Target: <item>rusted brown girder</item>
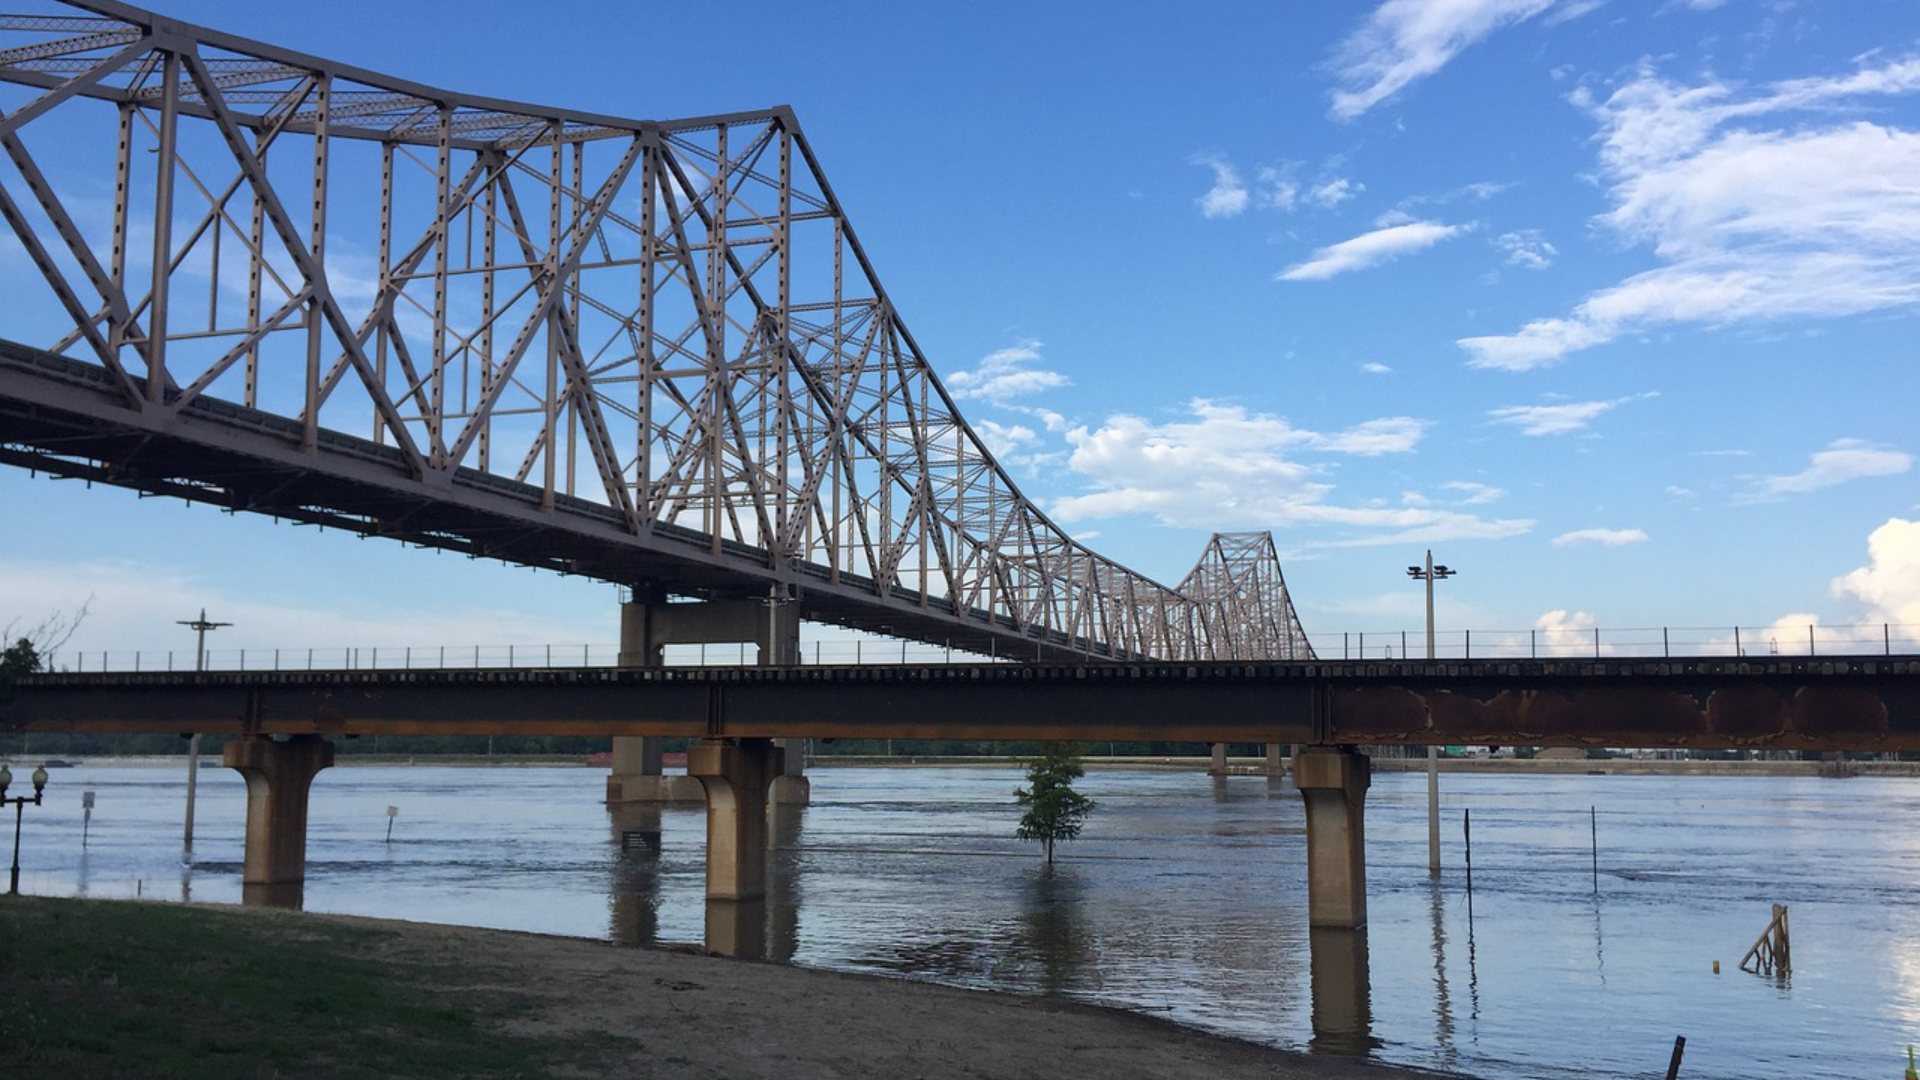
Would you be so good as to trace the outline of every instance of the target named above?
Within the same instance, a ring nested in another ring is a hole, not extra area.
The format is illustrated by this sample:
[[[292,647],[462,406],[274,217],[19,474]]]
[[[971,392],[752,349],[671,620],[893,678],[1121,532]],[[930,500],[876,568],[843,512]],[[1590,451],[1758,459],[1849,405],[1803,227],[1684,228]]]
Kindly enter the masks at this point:
[[[32,731],[380,734],[679,735],[687,736],[996,739],[1130,739],[1348,744],[1459,744],[1889,751],[1920,750],[1920,660],[1878,656],[1750,660],[1439,661],[1390,663],[893,666],[882,668],[565,669],[43,675],[23,680],[0,707],[0,727]]]

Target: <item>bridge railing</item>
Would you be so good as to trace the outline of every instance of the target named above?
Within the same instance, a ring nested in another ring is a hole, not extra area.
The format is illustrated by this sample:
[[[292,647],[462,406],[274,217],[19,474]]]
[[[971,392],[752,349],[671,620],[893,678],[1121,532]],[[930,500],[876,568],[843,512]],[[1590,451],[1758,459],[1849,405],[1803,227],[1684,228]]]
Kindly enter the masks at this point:
[[[1436,656],[1453,659],[1555,659],[1635,656],[1920,655],[1920,623],[1773,625],[1758,626],[1618,628],[1595,627],[1509,630],[1448,630],[1436,634]],[[515,644],[427,646],[359,646],[208,649],[208,671],[393,670],[616,667],[620,648],[612,643],[519,643]],[[857,640],[836,639],[799,642],[801,664],[864,666],[1025,661],[1031,656],[1011,656],[993,641],[957,639],[941,644],[879,639]],[[1310,638],[1320,661],[1392,660],[1424,657],[1425,632],[1393,630],[1317,634]],[[195,667],[192,649],[177,650],[64,650],[47,656],[48,670],[72,672],[187,671]],[[757,650],[752,644],[668,645],[664,659],[671,666],[745,666],[757,663]]]
[[[620,646],[610,643],[518,643],[514,644],[431,646],[358,646],[207,649],[207,671],[400,670],[617,667]],[[899,640],[820,640],[800,642],[798,653],[802,665],[876,665],[1011,662],[1001,642],[960,639],[939,645]],[[46,657],[47,670],[69,672],[144,672],[189,671],[195,668],[194,651],[186,650],[62,650]],[[758,662],[756,646],[749,644],[667,645],[664,658],[669,666],[751,666]]]
[[[1878,623],[1836,624],[1775,622],[1771,624],[1709,627],[1559,627],[1510,630],[1462,629],[1440,631],[1435,634],[1435,656],[1441,659],[1503,659],[1650,656],[1698,657],[1723,656],[1909,654],[1920,653],[1920,624]],[[1390,630],[1310,635],[1316,652],[1321,659],[1380,660],[1425,657],[1425,630]]]

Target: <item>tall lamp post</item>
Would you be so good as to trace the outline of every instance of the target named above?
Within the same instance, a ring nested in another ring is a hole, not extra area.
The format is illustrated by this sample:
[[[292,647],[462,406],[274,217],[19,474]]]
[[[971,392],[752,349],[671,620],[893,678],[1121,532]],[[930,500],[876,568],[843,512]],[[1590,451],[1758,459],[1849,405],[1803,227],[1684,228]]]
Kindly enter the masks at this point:
[[[11,801],[16,807],[16,824],[8,895],[18,895],[20,874],[19,851],[21,828],[21,819],[25,804],[41,805],[43,790],[49,778],[44,767],[37,767],[31,776],[34,792],[30,799],[24,795],[8,798],[5,793],[12,781],[12,772],[0,764],[0,808]]]
[[[192,855],[200,734],[196,732],[189,736],[186,804],[185,811],[183,853],[184,861],[191,864]],[[196,620],[178,620],[178,624],[196,630],[196,672],[204,672],[206,659],[205,640],[207,631],[233,625],[226,622],[209,622],[204,607]]]
[[[1444,565],[1435,566],[1430,548],[1426,553],[1424,566],[1409,566],[1407,572],[1410,577],[1425,584],[1426,600],[1426,656],[1429,661],[1435,658],[1434,582],[1453,576],[1458,573]],[[1428,765],[1428,798],[1429,820],[1428,837],[1430,874],[1438,874],[1440,870],[1439,826],[1438,815],[1439,792],[1437,767],[1439,748],[1433,744],[1427,747]]]

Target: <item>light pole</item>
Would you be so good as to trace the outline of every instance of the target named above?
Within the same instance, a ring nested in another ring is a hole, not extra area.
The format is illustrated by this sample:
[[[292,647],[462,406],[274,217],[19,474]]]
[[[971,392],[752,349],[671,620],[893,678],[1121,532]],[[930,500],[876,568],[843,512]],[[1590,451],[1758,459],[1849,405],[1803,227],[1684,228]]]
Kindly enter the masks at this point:
[[[41,805],[43,792],[48,776],[44,766],[36,768],[31,777],[35,792],[30,799],[23,795],[9,799],[5,794],[12,781],[12,773],[4,765],[0,765],[0,807],[11,801],[16,807],[16,824],[8,895],[17,896],[20,875],[19,852],[21,829],[21,820],[25,804]]]
[[[1458,572],[1443,565],[1435,566],[1430,548],[1426,553],[1424,566],[1409,566],[1407,572],[1410,577],[1425,584],[1426,600],[1426,658],[1432,660],[1435,654],[1434,582],[1453,576]],[[1427,747],[1428,762],[1429,844],[1429,869],[1431,874],[1438,874],[1440,870],[1438,806],[1439,800],[1438,773],[1437,765],[1439,750],[1435,744]]]
[[[191,865],[192,853],[200,735],[196,732],[189,736],[187,783],[184,829],[183,860]],[[186,626],[196,631],[196,672],[205,672],[205,638],[208,630],[234,625],[230,623],[208,621],[204,607],[196,620],[177,620],[178,625]]]

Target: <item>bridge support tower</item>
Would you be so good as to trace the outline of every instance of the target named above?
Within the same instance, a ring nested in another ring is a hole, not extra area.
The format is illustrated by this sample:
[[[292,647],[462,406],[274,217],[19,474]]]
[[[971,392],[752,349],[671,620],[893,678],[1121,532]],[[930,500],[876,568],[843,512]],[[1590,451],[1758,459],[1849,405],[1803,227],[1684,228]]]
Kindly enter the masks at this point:
[[[621,605],[619,667],[655,667],[664,665],[664,647],[677,644],[755,644],[761,666],[786,666],[798,663],[798,613],[793,603],[743,599],[671,604],[637,597]],[[664,776],[660,737],[614,737],[612,767],[607,784],[607,804],[700,801],[703,792],[693,776]],[[782,804],[807,804],[811,787],[805,775],[805,739],[779,739],[786,763],[773,787],[772,798]]]
[[[1371,775],[1369,758],[1348,747],[1310,747],[1294,757],[1294,781],[1305,802],[1308,849],[1309,893],[1309,925],[1314,928],[1358,930],[1366,925],[1364,803]]]
[[[247,904],[298,908],[302,904],[305,869],[306,830],[310,787],[314,776],[334,763],[334,746],[318,735],[295,735],[282,742],[261,735],[235,737],[224,745],[223,763],[241,773],[246,782],[248,795],[243,870],[243,899]]]
[[[709,901],[756,900],[766,895],[768,831],[768,794],[781,771],[783,751],[768,739],[702,739],[688,750],[688,771],[704,788],[707,803],[706,894]]]

